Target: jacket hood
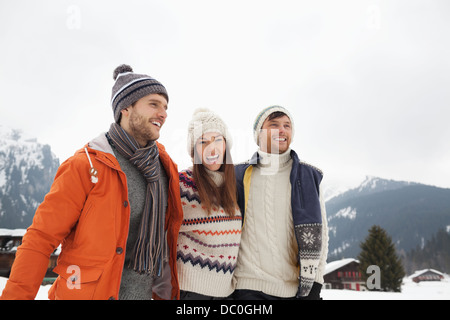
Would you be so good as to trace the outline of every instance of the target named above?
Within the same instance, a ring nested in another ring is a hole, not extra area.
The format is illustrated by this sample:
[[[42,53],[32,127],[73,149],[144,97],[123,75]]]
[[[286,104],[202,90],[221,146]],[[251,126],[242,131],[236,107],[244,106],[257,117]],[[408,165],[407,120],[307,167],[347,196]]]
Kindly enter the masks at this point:
[[[108,139],[106,137],[106,132],[103,132],[97,137],[90,141],[86,146],[94,150],[99,151],[113,155],[115,157],[114,151],[109,143]],[[156,141],[160,154],[163,152],[165,153],[165,148],[163,145]]]
[[[115,157],[113,150],[106,137],[106,133],[104,132],[97,137],[92,140],[88,143],[88,147],[94,150],[100,151],[105,153],[109,153]]]

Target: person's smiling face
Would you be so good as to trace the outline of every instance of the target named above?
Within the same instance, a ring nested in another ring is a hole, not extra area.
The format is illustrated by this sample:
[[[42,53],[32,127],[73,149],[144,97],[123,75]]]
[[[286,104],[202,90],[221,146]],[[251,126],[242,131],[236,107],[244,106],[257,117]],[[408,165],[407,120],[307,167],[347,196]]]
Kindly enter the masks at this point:
[[[202,163],[206,168],[212,171],[216,171],[219,170],[223,163],[224,156],[226,148],[226,142],[224,137],[220,133],[214,132],[205,133],[196,141],[195,148],[197,155],[201,155]]]
[[[160,136],[160,132],[161,128],[164,124],[167,117],[167,100],[162,95],[156,94],[150,94],[138,100],[131,106],[122,110],[122,119],[120,124],[122,128],[134,137],[142,147],[146,146],[149,141],[157,140]]]
[[[273,119],[267,118],[263,124],[259,138],[260,146],[261,150],[267,153],[274,153],[279,154],[283,153],[287,151],[290,145],[292,136],[292,124],[290,118],[285,115]]]

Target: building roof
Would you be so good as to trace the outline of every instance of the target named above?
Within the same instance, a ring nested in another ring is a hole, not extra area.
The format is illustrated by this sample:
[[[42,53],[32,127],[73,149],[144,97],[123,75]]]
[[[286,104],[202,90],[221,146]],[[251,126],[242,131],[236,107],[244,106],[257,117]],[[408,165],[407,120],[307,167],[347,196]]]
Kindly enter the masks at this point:
[[[355,259],[351,258],[345,258],[347,259],[338,260],[327,263],[326,268],[325,266],[325,271],[324,275],[328,274],[352,262],[360,263],[359,262],[359,261]]]
[[[411,279],[419,276],[427,272],[432,272],[444,277],[444,274],[434,269],[422,269],[424,270],[419,270],[414,272],[413,274],[408,277],[411,278]]]
[[[0,236],[8,236],[23,237],[26,232],[26,229],[6,229],[0,228]]]

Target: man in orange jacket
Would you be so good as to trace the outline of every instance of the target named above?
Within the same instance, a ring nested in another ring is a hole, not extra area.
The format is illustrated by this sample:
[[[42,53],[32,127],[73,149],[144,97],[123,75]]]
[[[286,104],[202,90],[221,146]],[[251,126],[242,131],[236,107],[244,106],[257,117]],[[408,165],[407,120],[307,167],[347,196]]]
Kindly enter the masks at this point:
[[[176,266],[176,248],[178,233],[182,220],[178,174],[178,169],[161,144],[156,142],[167,117],[168,94],[164,86],[152,77],[134,73],[131,67],[122,64],[114,72],[115,85],[112,90],[112,105],[115,121],[107,132],[94,139],[60,166],[51,189],[37,210],[32,224],[24,235],[22,245],[18,248],[9,279],[0,298],[5,299],[34,299],[47,270],[50,254],[61,244],[61,251],[55,271],[59,276],[49,291],[49,299],[179,299],[179,288]]]

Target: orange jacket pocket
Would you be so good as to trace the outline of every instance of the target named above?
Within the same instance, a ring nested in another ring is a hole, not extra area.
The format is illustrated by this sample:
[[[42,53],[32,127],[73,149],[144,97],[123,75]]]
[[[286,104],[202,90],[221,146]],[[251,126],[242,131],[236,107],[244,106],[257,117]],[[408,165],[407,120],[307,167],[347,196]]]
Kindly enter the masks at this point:
[[[103,269],[91,267],[86,267],[74,265],[59,265],[52,270],[59,275],[54,284],[52,289],[55,300],[89,300],[93,299],[100,278],[103,272]]]

